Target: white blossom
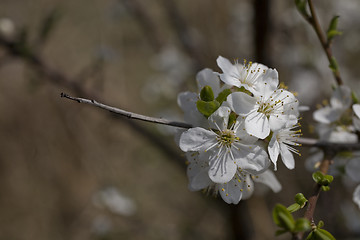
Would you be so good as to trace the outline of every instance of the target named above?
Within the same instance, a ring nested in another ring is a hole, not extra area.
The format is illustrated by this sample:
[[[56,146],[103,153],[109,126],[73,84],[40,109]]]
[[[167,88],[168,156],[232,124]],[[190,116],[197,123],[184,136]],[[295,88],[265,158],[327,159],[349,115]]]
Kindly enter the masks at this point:
[[[338,120],[345,111],[350,107],[351,103],[351,91],[349,87],[345,86],[338,86],[340,87],[336,88],[330,100],[330,105],[319,109],[314,112],[313,115],[314,119],[320,123],[329,124]]]
[[[254,190],[254,182],[262,183],[268,186],[275,192],[281,191],[281,186],[275,176],[270,170],[266,170],[266,171],[257,175],[252,175],[245,170],[238,169],[231,180],[225,183],[216,183],[211,180],[208,173],[210,167],[208,162],[205,158],[200,158],[198,152],[188,152],[186,156],[188,160],[187,174],[189,179],[189,186],[188,186],[191,191],[198,191],[204,189],[216,195],[219,194],[226,203],[231,204],[237,204],[241,200],[248,199],[252,194]]]
[[[209,117],[210,126],[214,127],[216,130],[209,130],[199,127],[191,128],[183,133],[180,138],[179,147],[185,152],[199,152],[199,157],[209,162],[209,168],[208,173],[211,180],[217,183],[225,183],[230,181],[234,176],[238,168],[240,168],[249,172],[255,174],[265,171],[269,164],[267,153],[263,148],[257,145],[253,144],[256,139],[249,137],[242,127],[243,123],[240,117],[229,129],[228,126],[230,108],[222,106]]]
[[[295,161],[292,153],[300,155],[299,151],[292,146],[301,146],[297,141],[301,134],[301,130],[292,130],[298,127],[298,125],[290,125],[290,127],[283,128],[279,130],[274,132],[268,146],[268,150],[270,158],[274,165],[274,169],[277,170],[277,160],[280,153],[282,161],[288,169],[294,169],[295,165]]]
[[[217,59],[217,63],[223,72],[223,73],[219,75],[222,81],[231,86],[242,87],[251,92],[251,93],[255,93],[257,90],[258,82],[262,80],[262,79],[266,79],[275,75],[277,76],[276,70],[270,69],[266,66],[262,64],[249,62],[248,64],[244,60],[244,65],[237,62],[233,64],[227,59],[223,57],[219,56]]]
[[[259,80],[258,87],[258,91],[251,96],[242,92],[235,92],[229,95],[227,99],[228,102],[233,111],[245,118],[245,128],[248,133],[262,139],[266,138],[270,134],[270,130],[275,131],[284,127],[286,123],[290,121],[293,125],[297,123],[298,109],[298,101],[291,92],[283,89],[277,89],[278,83],[277,74],[268,78]]]

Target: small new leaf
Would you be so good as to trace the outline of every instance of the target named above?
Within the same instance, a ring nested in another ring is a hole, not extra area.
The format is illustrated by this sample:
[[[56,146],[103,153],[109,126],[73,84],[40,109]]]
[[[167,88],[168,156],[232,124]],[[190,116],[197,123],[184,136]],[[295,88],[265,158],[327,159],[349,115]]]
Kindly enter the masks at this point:
[[[217,100],[220,104],[220,105],[226,100],[228,95],[231,94],[232,91],[229,89],[225,89],[221,92],[220,92],[216,98],[216,102]]]
[[[324,177],[323,173],[322,173],[319,171],[315,172],[312,174],[312,176],[313,180],[317,183],[320,184]]]
[[[297,193],[295,197],[295,202],[300,205],[301,208],[303,208],[306,204],[308,201],[302,193]]]
[[[321,186],[322,191],[324,191],[325,192],[330,190],[330,187],[328,186]]]
[[[314,239],[325,240],[336,240],[334,236],[327,231],[323,229],[317,229],[315,231],[314,229],[314,234],[317,238]]]
[[[220,104],[215,100],[208,102],[202,100],[198,100],[196,104],[197,106],[198,111],[202,114],[207,118],[213,113],[220,107]]]
[[[335,36],[340,35],[343,33],[339,31],[338,32],[337,28],[339,16],[334,16],[330,22],[329,27],[327,31],[327,38],[329,43]]]
[[[291,213],[292,213],[299,210],[301,207],[298,203],[295,203],[291,205],[286,209]]]
[[[280,204],[278,204],[274,207],[273,212],[273,219],[276,225],[288,231],[292,232],[295,226],[295,222],[292,215],[291,214],[287,209],[286,207]]]
[[[334,72],[338,71],[338,65],[336,60],[335,57],[332,57],[330,60],[329,68]]]
[[[295,0],[295,4],[299,12],[307,18],[310,18],[309,12],[308,14],[306,7],[307,5],[307,0]]]
[[[355,92],[353,91],[352,90],[351,95],[353,103],[354,104],[360,103],[359,102],[359,100]]]
[[[214,100],[214,94],[212,88],[209,86],[205,86],[201,89],[200,94],[200,99],[206,102],[209,102]]]
[[[294,231],[297,232],[303,232],[308,231],[312,228],[311,227],[310,221],[304,218],[300,218],[296,220],[295,225]]]

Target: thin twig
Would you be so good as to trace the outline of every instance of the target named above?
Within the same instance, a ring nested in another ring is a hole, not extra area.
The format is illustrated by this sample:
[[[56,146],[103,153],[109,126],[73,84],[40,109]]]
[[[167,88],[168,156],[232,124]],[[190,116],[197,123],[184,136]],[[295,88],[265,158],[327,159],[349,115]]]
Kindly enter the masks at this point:
[[[94,100],[89,100],[89,99],[73,97],[68,95],[69,94],[61,93],[61,97],[62,97],[81,103],[89,104],[109,111],[113,113],[119,114],[128,118],[133,119],[149,122],[159,124],[182,128],[187,128],[187,129],[192,127],[191,125],[186,123],[167,120],[168,119],[156,118],[147,116],[131,112],[126,111],[121,109],[100,103]]]
[[[314,5],[312,0],[308,0],[309,7],[310,9],[311,17],[309,18],[303,15],[305,18],[310,24],[314,29],[319,39],[323,49],[325,52],[327,57],[330,64],[332,64],[334,58],[331,47],[321,27],[318,19],[317,16]],[[333,72],[333,74],[338,85],[343,85],[343,81],[340,75],[340,71],[337,67]]]
[[[127,118],[139,120],[152,123],[160,124],[187,129],[193,127],[192,125],[187,123],[169,120],[161,118],[156,118],[143,115],[127,111],[101,103],[97,101],[84,98],[73,97],[65,93],[61,93],[61,97],[63,97],[75,101],[79,103],[83,103],[98,107],[105,110],[127,117]],[[303,146],[310,147],[318,147],[324,149],[330,149],[335,152],[338,151],[343,151],[360,150],[360,143],[337,143],[321,141],[315,139],[309,138],[299,138],[297,142]]]

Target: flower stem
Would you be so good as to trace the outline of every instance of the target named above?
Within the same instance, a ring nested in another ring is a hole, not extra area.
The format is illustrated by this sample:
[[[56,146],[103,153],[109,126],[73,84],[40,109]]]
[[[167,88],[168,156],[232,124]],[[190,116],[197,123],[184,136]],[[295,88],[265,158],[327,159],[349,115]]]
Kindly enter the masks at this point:
[[[334,61],[334,58],[331,47],[331,42],[328,42],[328,41],[320,25],[315,9],[314,5],[312,0],[308,0],[309,7],[311,16],[309,17],[304,16],[305,18],[314,29],[321,44],[323,49],[325,52],[328,59],[330,65],[332,65]],[[336,81],[338,85],[343,85],[343,81],[340,75],[340,72],[338,68],[334,68],[336,69],[333,69],[333,74]]]

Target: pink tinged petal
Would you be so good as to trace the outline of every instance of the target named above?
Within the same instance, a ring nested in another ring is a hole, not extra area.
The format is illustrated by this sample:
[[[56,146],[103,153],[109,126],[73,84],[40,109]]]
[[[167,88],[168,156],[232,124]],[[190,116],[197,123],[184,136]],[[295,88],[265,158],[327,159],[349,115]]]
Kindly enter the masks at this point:
[[[216,135],[215,133],[199,127],[195,127],[197,128],[192,128],[188,130],[183,133],[182,134],[180,138],[179,145],[180,149],[185,152],[192,151],[204,151],[216,142]]]
[[[282,187],[280,183],[273,172],[271,170],[267,170],[261,174],[258,175],[253,178],[255,182],[258,182],[266,185],[271,188],[273,192],[277,193],[277,192],[281,191]]]
[[[221,107],[219,107],[209,118],[209,124],[211,128],[219,130],[223,130],[227,129],[228,122],[229,120],[229,116],[231,112],[231,110],[229,107],[223,106]],[[221,129],[218,129],[219,128]]]
[[[221,184],[219,184],[219,191],[222,198],[226,203],[231,204],[238,204],[241,199],[242,199],[243,191],[240,190],[245,188],[245,182],[243,181],[238,182],[238,178],[233,178],[232,180],[227,183]]]
[[[294,169],[295,165],[295,161],[292,153],[291,153],[286,145],[282,143],[280,143],[280,154],[283,162],[285,166],[289,169]]]
[[[237,168],[236,164],[235,164],[234,160],[232,160],[229,153],[225,153],[224,155],[220,155],[220,157],[214,160],[214,162],[210,164],[210,167],[208,173],[211,180],[216,183],[225,183],[230,181],[234,176],[236,172]]]
[[[356,182],[360,182],[360,158],[358,157],[357,157],[350,160],[349,161],[346,165],[345,168],[346,173],[352,180]]]
[[[355,114],[359,119],[360,117],[360,104],[354,104],[352,107]]]
[[[245,120],[245,128],[248,133],[258,138],[263,139],[267,137],[270,133],[270,128],[269,121],[266,116],[265,114],[255,111],[254,111],[248,115]]]
[[[280,151],[280,147],[278,142],[276,138],[276,134],[275,132],[270,142],[269,143],[268,147],[268,151],[270,158],[274,165],[274,169],[276,172],[277,168],[277,161]]]
[[[353,200],[357,205],[359,208],[360,210],[360,185],[358,185],[355,190],[353,194]]]
[[[335,109],[328,106],[325,107],[317,110],[313,113],[313,118],[320,123],[329,124],[339,119],[343,111],[342,109]]]
[[[248,145],[236,144],[240,151],[237,151],[237,156],[235,153],[234,155],[237,165],[240,169],[250,173],[254,175],[259,174],[265,171],[270,166],[270,162],[268,156],[266,152],[262,147],[255,145]]]
[[[246,184],[244,188],[243,187],[242,195],[242,199],[245,200],[251,197],[253,192],[254,192],[254,183],[251,178],[250,175],[247,175],[246,178]]]
[[[210,86],[212,89],[214,93],[215,98],[216,97],[220,91],[220,81],[217,75],[210,69],[206,68],[199,72],[196,77],[197,83],[199,90],[199,91],[205,86]]]
[[[236,113],[240,115],[244,116],[248,114],[253,110],[256,108],[256,99],[253,97],[249,96],[249,95],[242,92],[236,92],[231,94],[227,97],[227,101],[232,110]]]

